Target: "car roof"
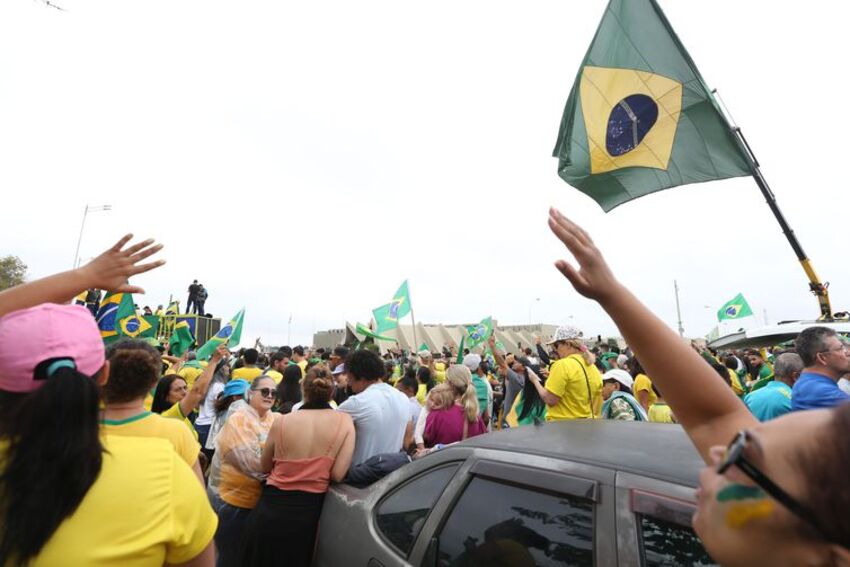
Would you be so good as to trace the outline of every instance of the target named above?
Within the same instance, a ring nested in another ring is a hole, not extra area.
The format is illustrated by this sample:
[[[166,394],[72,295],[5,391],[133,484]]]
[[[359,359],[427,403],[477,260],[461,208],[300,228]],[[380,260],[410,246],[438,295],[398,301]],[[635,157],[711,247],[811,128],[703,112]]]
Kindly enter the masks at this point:
[[[611,420],[570,420],[517,427],[471,438],[463,442],[461,446],[474,447],[540,455],[618,470],[669,481],[687,486],[697,486],[699,472],[705,465],[688,437],[679,425]]]

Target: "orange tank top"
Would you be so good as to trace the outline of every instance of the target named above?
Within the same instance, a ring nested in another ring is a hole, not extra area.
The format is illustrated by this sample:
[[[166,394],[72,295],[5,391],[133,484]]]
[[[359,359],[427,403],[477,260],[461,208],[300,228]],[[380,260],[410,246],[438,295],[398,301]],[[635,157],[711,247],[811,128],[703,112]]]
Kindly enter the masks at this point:
[[[310,492],[311,493],[325,493],[329,486],[332,467],[335,461],[335,457],[330,456],[330,452],[335,446],[340,433],[343,419],[343,415],[338,415],[336,431],[324,454],[320,456],[298,459],[274,459],[272,470],[267,480],[268,484],[281,490]]]

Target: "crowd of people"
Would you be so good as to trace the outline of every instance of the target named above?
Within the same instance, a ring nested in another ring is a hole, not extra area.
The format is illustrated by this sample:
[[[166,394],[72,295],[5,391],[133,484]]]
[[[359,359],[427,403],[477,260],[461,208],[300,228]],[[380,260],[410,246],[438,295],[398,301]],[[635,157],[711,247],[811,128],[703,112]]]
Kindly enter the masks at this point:
[[[681,424],[709,465],[703,475],[695,527],[714,559],[729,565],[764,564],[752,551],[752,541],[774,544],[775,564],[850,564],[850,500],[844,478],[850,466],[850,408],[845,375],[850,373],[850,348],[828,327],[810,327],[791,344],[768,349],[718,352],[681,340],[616,281],[586,232],[554,210],[549,225],[576,258],[579,268],[562,261],[556,265],[580,293],[599,302],[621,329],[626,345],[589,340],[574,326],[561,326],[552,337],[536,337],[534,348],[504,353],[492,336],[474,352],[456,352],[450,344],[438,352],[381,351],[374,345],[320,349],[289,345],[265,352],[250,348],[232,352],[221,345],[208,360],[197,360],[193,352],[177,357],[142,340],[126,339],[104,346],[95,323],[85,307],[64,304],[87,288],[139,292],[127,279],[160,266],[161,262],[142,263],[160,248],[148,240],[128,247],[129,236],[84,267],[0,292],[0,429],[5,462],[0,474],[0,564],[98,564],[111,565],[310,565],[324,496],[333,481],[365,486],[444,446],[493,431],[566,420],[603,419]],[[769,519],[734,533],[723,525],[717,491],[733,483],[753,484],[763,491],[757,498],[777,499],[781,505]]]

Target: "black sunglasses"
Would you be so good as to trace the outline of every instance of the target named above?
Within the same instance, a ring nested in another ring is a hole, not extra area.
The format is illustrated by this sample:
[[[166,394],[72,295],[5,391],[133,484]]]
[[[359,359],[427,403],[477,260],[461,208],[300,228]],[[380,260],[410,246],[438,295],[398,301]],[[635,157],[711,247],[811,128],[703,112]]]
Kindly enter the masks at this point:
[[[734,465],[755,483],[759,487],[793,513],[813,527],[823,538],[829,541],[820,523],[810,509],[799,502],[776,484],[747,459],[744,455],[745,448],[752,438],[748,431],[744,430],[738,433],[729,445],[726,456],[717,469],[718,474],[723,474]]]
[[[260,392],[263,397],[270,397],[274,398],[278,395],[276,389],[270,388],[252,388],[252,391]]]

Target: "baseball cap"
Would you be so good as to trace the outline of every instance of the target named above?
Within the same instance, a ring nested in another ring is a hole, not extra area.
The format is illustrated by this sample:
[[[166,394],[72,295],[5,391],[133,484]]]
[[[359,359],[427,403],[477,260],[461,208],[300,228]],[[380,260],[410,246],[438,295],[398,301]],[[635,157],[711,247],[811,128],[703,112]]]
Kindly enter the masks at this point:
[[[573,326],[566,325],[558,327],[552,339],[545,344],[550,345],[560,341],[577,340],[582,338],[583,334],[580,330]]]
[[[244,395],[251,385],[245,379],[233,379],[226,384],[222,394],[223,397],[229,397],[235,395]]]
[[[345,365],[346,364],[342,363],[338,365],[337,365],[332,372],[332,375],[338,375],[345,372]]]
[[[81,306],[46,303],[32,308],[15,311],[0,318],[0,390],[18,393],[31,392],[41,387],[46,381],[35,376],[36,369],[42,362],[53,359],[65,359],[60,366],[71,366],[86,376],[94,376],[103,367],[105,360],[105,350],[98,326],[88,310]]]
[[[622,385],[630,389],[632,388],[634,381],[630,374],[624,370],[618,369],[613,369],[604,373],[603,377],[603,382],[609,380],[614,380],[618,382]]]
[[[481,364],[482,359],[480,355],[471,353],[463,357],[462,364],[472,372],[476,372]]]

